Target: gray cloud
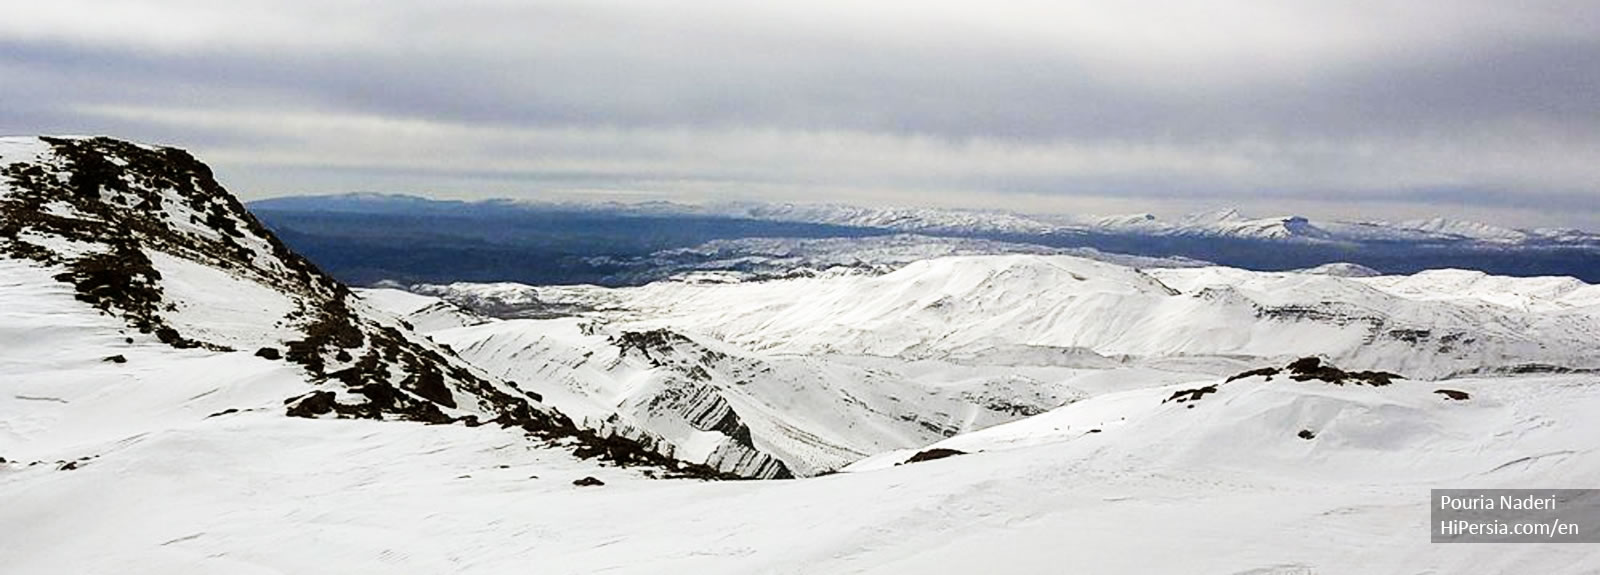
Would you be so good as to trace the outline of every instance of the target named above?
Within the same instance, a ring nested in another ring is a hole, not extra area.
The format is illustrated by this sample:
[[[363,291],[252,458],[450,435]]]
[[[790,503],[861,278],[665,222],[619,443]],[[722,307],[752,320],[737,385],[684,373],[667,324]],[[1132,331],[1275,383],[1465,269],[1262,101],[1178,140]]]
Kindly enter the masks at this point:
[[[1490,0],[1407,2],[1253,2],[1019,3],[1001,7],[965,2],[873,3],[818,2],[781,8],[708,0],[693,3],[623,2],[203,2],[132,0],[114,5],[66,0],[16,10],[0,27],[0,127],[11,132],[107,133],[192,147],[249,196],[346,189],[361,185],[459,196],[549,193],[646,193],[674,199],[719,198],[871,200],[989,207],[1000,193],[1023,209],[1113,209],[1154,203],[1140,211],[1228,203],[1345,214],[1358,204],[1383,212],[1399,204],[1450,214],[1498,210],[1519,222],[1600,227],[1600,169],[1590,165],[1600,149],[1600,9],[1591,2],[1546,2],[1515,9]]]

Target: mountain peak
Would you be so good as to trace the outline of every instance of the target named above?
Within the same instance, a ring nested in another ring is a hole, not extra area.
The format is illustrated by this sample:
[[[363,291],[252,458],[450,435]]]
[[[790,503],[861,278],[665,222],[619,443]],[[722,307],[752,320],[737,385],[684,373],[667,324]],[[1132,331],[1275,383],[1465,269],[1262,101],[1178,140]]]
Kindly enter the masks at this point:
[[[141,145],[109,138],[41,138],[0,139],[0,259],[72,288],[74,299],[65,308],[119,319],[127,345],[161,344],[213,354],[243,354],[239,361],[288,361],[304,372],[304,387],[275,407],[292,416],[482,423],[492,420],[546,436],[575,438],[575,444],[593,446],[592,453],[634,462],[679,466],[644,445],[624,438],[603,438],[577,429],[570,419],[513,383],[485,374],[419,334],[398,318],[376,310],[349,289],[285,246],[213,178],[211,170],[182,149]],[[690,468],[690,472],[717,477],[716,470]]]
[[[1434,217],[1425,219],[1409,220],[1398,223],[1397,227],[1476,240],[1500,242],[1519,242],[1527,239],[1530,234],[1517,230],[1473,221],[1452,219],[1441,217]]]

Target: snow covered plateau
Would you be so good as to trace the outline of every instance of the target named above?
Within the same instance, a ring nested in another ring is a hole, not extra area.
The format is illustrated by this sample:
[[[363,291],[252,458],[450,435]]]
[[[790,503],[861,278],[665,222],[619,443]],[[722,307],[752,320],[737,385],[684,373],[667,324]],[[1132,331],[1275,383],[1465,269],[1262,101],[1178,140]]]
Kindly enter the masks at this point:
[[[39,573],[1531,573],[1600,573],[1600,555],[1591,544],[1429,544],[1429,489],[1600,487],[1600,287],[1565,277],[1503,277],[1456,269],[1387,276],[1353,264],[1274,273],[1067,249],[991,255],[992,245],[904,236],[838,240],[749,240],[735,252],[764,251],[760,274],[675,269],[669,279],[629,288],[466,283],[347,288],[286,247],[185,152],[100,138],[0,138],[0,573]],[[1416,232],[1524,242],[1515,232],[1434,221],[1405,224]]]

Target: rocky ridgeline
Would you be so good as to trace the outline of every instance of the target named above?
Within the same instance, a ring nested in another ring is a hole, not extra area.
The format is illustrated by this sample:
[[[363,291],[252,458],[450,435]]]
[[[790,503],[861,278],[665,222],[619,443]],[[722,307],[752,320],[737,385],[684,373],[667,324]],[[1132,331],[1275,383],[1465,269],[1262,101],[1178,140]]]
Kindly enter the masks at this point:
[[[413,420],[431,423],[497,424],[517,427],[572,448],[581,456],[666,468],[668,474],[723,478],[729,475],[701,465],[680,464],[639,441],[579,430],[565,415],[541,403],[540,396],[483,374],[394,319],[370,312],[347,288],[286,247],[215,180],[209,168],[181,149],[140,145],[108,138],[39,138],[39,153],[0,162],[0,256],[28,260],[60,271],[53,277],[74,287],[76,298],[124,321],[130,329],[177,348],[246,353],[298,363],[307,373],[313,389],[284,401],[290,416]],[[298,337],[276,340],[264,332],[254,349],[240,350],[189,332],[169,317],[181,303],[170,300],[151,256],[157,252],[188,260],[279,291],[295,302],[296,309],[283,318],[265,318],[265,323],[292,326]]]
[[[1380,371],[1346,371],[1329,364],[1316,357],[1305,357],[1296,360],[1282,368],[1267,367],[1250,370],[1230,376],[1221,384],[1212,384],[1196,388],[1178,390],[1162,401],[1191,404],[1219,391],[1219,386],[1239,380],[1260,376],[1269,382],[1282,375],[1296,382],[1318,381],[1340,386],[1348,384],[1381,387],[1391,385],[1396,379],[1407,379],[1399,374]]]
[[[642,332],[625,331],[611,338],[610,344],[618,348],[617,362],[630,357],[660,369],[667,374],[651,392],[630,403],[632,417],[640,421],[670,419],[702,432],[715,433],[724,436],[707,461],[708,465],[721,470],[761,478],[792,478],[794,474],[783,461],[754,446],[750,430],[724,395],[720,385],[742,385],[741,372],[750,378],[760,368],[749,361],[709,349],[678,333],[663,329]],[[610,422],[629,435],[654,436],[641,427],[622,423],[614,417]]]

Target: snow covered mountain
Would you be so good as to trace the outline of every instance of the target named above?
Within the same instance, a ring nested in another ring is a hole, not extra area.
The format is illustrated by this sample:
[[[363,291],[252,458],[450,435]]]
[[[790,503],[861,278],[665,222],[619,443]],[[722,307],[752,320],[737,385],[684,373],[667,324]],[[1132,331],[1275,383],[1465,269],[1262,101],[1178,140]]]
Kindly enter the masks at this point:
[[[96,138],[0,138],[0,534],[0,564],[7,573],[505,573],[796,573],[1057,572],[1135,573],[1600,572],[1600,557],[1580,545],[1429,545],[1428,489],[1582,486],[1600,481],[1599,290],[1572,277],[1512,278],[1458,270],[1379,276],[1352,266],[1273,274],[1067,251],[995,256],[985,244],[894,236],[849,246],[833,240],[779,241],[730,248],[767,257],[764,270],[799,264],[815,273],[694,276],[629,288],[471,284],[349,290],[289,250],[218,185],[203,164],[180,151]],[[705,481],[701,479],[797,476],[785,481]]]
[[[384,280],[439,284],[460,281],[515,281],[540,285],[585,283],[626,287],[701,271],[732,272],[745,279],[779,277],[786,272],[805,273],[805,264],[851,265],[850,260],[831,256],[858,256],[865,262],[951,255],[1068,253],[1078,255],[1128,254],[1160,260],[1202,261],[1260,271],[1305,269],[1331,263],[1352,263],[1390,274],[1408,274],[1430,269],[1457,268],[1518,277],[1567,276],[1600,283],[1600,236],[1577,230],[1515,230],[1484,224],[1440,219],[1402,222],[1321,220],[1294,216],[1254,217],[1229,209],[1168,219],[1149,214],[1103,217],[1080,215],[1030,215],[991,211],[745,203],[691,205],[656,202],[639,204],[492,200],[471,202],[365,195],[275,198],[251,205],[284,239],[341,278],[365,286]]]
[[[1470,243],[1503,247],[1542,245],[1560,245],[1600,249],[1600,234],[1562,228],[1515,229],[1476,222],[1438,218],[1398,221],[1315,221],[1296,215],[1253,217],[1231,208],[1189,214],[1170,220],[1146,213],[1105,216],[1026,214],[995,210],[889,207],[869,207],[835,204],[780,204],[733,202],[698,205],[657,202],[642,204],[519,201],[498,200],[502,205],[532,207],[558,206],[567,209],[658,215],[712,215],[787,222],[804,222],[912,233],[966,235],[1066,235],[1097,233],[1141,236],[1206,237],[1314,243],[1404,242],[1423,243]],[[340,201],[359,204],[359,196],[334,196]],[[413,200],[404,196],[384,196],[398,202]]]
[[[177,421],[257,409],[292,416],[483,424],[491,421],[579,444],[602,444],[606,439],[578,429],[569,419],[511,381],[488,375],[414,332],[413,326],[375,309],[284,246],[213,179],[208,168],[181,150],[143,146],[104,138],[7,138],[0,141],[4,181],[0,194],[0,265],[5,271],[0,339],[7,348],[0,362],[13,392],[0,405],[30,423],[6,426],[0,449],[15,457],[48,458],[60,444],[53,439],[91,430],[79,419],[103,417],[120,404],[139,405],[186,390],[197,394],[192,405],[164,406]],[[620,439],[653,463],[670,463],[644,445]],[[135,430],[118,425],[91,428],[109,440]],[[135,418],[129,425],[160,425],[171,422]]]
[[[1147,213],[1100,216],[1084,214],[1028,214],[1005,211],[943,208],[870,207],[839,204],[808,204],[741,202],[694,204],[655,201],[638,203],[493,199],[479,202],[443,202],[404,194],[351,194],[276,198],[256,203],[270,210],[406,213],[454,209],[499,210],[529,209],[645,216],[707,216],[781,222],[798,222],[919,234],[966,236],[1020,236],[1102,234],[1159,237],[1208,237],[1304,243],[1343,243],[1388,242],[1469,245],[1504,248],[1543,246],[1600,249],[1600,233],[1563,228],[1516,229],[1479,222],[1441,218],[1394,221],[1374,220],[1314,220],[1299,215],[1251,216],[1231,207],[1166,219]]]
[[[1144,236],[1208,237],[1313,243],[1409,242],[1414,243],[1470,243],[1490,247],[1557,245],[1600,249],[1600,234],[1564,229],[1517,230],[1482,223],[1440,218],[1394,222],[1376,221],[1313,221],[1302,216],[1247,217],[1234,208],[1193,214],[1169,221],[1150,214],[1095,217],[1029,215],[1001,212],[937,209],[873,208],[832,205],[732,205],[710,207],[708,211],[761,219],[836,224],[910,232],[1013,234],[1018,235],[1099,233]]]
[[[443,298],[422,310],[455,304],[517,319],[562,308],[569,317],[455,324],[428,333],[477,365],[506,378],[533,382],[533,389],[589,427],[659,437],[695,462],[717,466],[729,457],[716,451],[734,443],[773,457],[800,476],[833,470],[867,454],[909,448],[1053,409],[1103,390],[1094,381],[1115,374],[1155,384],[1141,371],[1159,368],[1189,379],[1214,376],[1252,364],[1316,355],[1354,369],[1392,371],[1420,381],[1472,374],[1600,370],[1600,287],[1567,278],[1506,278],[1449,269],[1410,276],[1375,276],[1344,268],[1306,272],[1257,272],[1219,267],[1138,268],[1067,255],[949,256],[918,261],[874,274],[850,267],[757,282],[729,276],[713,283],[695,275],[634,288],[454,284],[413,288]],[[362,292],[375,300],[416,296],[385,289]]]
[[[854,271],[865,273],[885,273],[916,261],[959,255],[998,255],[1015,254],[1068,255],[1138,267],[1199,267],[1207,263],[1180,257],[1148,257],[1104,252],[1090,248],[1066,248],[972,238],[931,236],[916,234],[895,234],[852,238],[748,238],[712,241],[694,247],[659,251],[644,258],[597,257],[591,260],[598,264],[621,266],[634,270],[618,275],[621,284],[642,284],[657,280],[710,281],[715,282],[760,280]],[[470,292],[456,292],[461,297]]]
[[[662,327],[705,335],[752,350],[790,354],[842,354],[919,359],[978,353],[1010,346],[1089,350],[1106,357],[1241,356],[1277,359],[1320,354],[1351,367],[1401,369],[1416,377],[1437,378],[1470,369],[1510,369],[1530,363],[1580,368],[1598,367],[1596,345],[1599,287],[1567,278],[1502,278],[1474,272],[1442,271],[1414,275],[1353,278],[1286,272],[1255,272],[1220,267],[1139,269],[1069,256],[974,256],[923,260],[884,275],[846,274],[727,284],[661,282],[637,288],[546,287],[537,290],[541,299],[607,311],[603,315],[644,328]]]

